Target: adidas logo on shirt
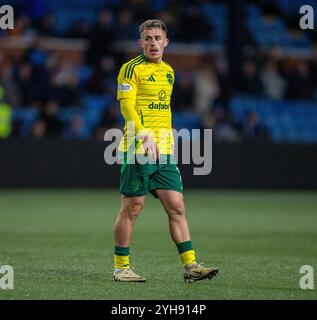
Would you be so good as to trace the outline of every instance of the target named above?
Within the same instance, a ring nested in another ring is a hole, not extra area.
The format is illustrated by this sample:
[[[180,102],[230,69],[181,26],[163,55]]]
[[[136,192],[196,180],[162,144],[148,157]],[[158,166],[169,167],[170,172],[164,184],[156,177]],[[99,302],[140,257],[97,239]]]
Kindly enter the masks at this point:
[[[152,74],[147,80],[148,81],[155,82],[155,80]]]

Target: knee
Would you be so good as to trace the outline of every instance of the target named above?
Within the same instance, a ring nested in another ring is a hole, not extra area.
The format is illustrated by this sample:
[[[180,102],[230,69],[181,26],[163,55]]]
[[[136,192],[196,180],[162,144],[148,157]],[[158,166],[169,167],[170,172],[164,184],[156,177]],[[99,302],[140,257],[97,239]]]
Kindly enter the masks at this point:
[[[167,212],[171,220],[172,219],[176,220],[180,219],[184,219],[185,217],[185,208],[183,203],[179,203],[167,209]]]
[[[129,219],[134,221],[138,217],[141,212],[143,208],[144,204],[142,201],[134,201],[130,203],[124,208],[123,207],[122,213],[128,217]]]

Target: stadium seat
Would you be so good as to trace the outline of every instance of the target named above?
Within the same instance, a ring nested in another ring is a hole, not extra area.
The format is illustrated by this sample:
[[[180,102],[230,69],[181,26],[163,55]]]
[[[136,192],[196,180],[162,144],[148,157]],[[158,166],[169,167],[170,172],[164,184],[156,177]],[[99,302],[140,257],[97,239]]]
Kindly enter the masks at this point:
[[[83,95],[82,101],[84,108],[89,109],[91,109],[103,111],[110,105],[111,101],[111,97],[104,95],[85,95],[84,97]]]
[[[24,136],[30,134],[33,126],[38,117],[38,111],[26,106],[25,106],[13,109],[13,117],[12,115],[13,120],[18,121],[21,123],[21,131],[20,133]]]
[[[180,112],[174,111],[173,116],[173,127],[177,130],[179,130],[185,128],[191,130],[191,129],[200,128],[202,124],[201,120],[202,122],[201,116],[196,113],[192,112]]]
[[[77,9],[71,8],[73,9],[60,9],[56,10],[54,14],[55,18],[54,31],[58,34],[62,34],[66,33],[70,31],[75,22],[77,22],[81,20],[84,20],[88,22],[88,24],[92,25],[96,20],[97,15],[95,11],[90,9]]]
[[[317,142],[317,106],[310,102],[302,101],[272,101],[263,99],[237,96],[237,97],[232,98],[229,104],[229,108],[237,121],[243,124],[247,112],[252,110],[258,113],[262,122],[268,129],[273,141],[280,143],[283,142],[295,143],[299,142],[304,143],[308,143]]]

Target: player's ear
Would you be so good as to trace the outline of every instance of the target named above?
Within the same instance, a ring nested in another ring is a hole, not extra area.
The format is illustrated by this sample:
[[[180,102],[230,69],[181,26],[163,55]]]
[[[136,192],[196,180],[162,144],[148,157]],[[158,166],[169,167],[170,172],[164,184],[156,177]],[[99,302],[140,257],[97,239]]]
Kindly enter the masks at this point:
[[[142,41],[143,40],[139,39],[138,42],[141,48],[142,47],[143,49]]]
[[[169,41],[169,39],[167,38],[165,39],[165,43],[164,47],[166,47],[168,45]]]

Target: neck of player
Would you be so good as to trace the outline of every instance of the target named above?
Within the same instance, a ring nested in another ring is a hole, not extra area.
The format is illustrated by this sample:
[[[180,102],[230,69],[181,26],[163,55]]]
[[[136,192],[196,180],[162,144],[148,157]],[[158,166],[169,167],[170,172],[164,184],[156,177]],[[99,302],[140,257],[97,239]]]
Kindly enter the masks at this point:
[[[149,62],[157,64],[160,64],[162,60],[162,56],[159,56],[161,57],[154,59],[156,58],[152,59],[150,58],[143,53],[143,54],[146,58],[146,60],[147,58]]]

